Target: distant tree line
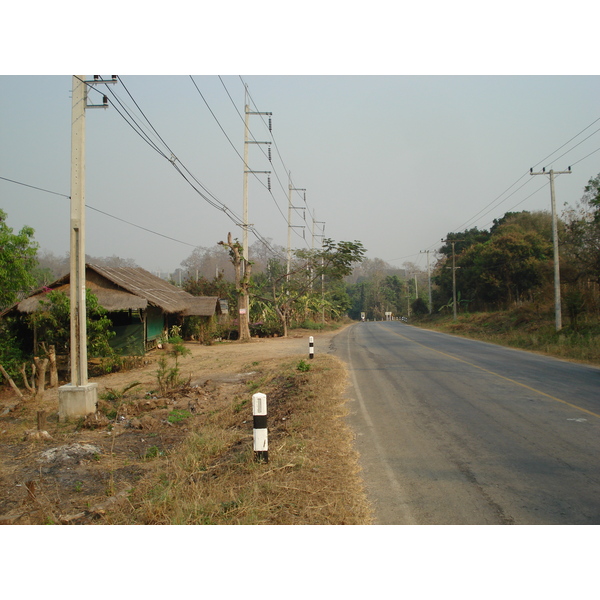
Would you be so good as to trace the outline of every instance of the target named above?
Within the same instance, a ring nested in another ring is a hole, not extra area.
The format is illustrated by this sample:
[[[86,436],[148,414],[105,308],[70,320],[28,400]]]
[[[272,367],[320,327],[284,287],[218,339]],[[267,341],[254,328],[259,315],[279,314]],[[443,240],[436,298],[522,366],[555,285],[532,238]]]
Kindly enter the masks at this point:
[[[453,246],[454,251],[457,311],[498,311],[528,302],[540,311],[552,311],[554,297],[554,268],[551,214],[547,211],[508,212],[495,221],[489,230],[474,228],[447,234],[432,267],[432,312],[453,312]],[[573,326],[577,326],[578,320],[584,314],[597,319],[600,315],[600,174],[588,181],[582,197],[574,207],[567,208],[558,220],[561,292],[563,312]],[[398,315],[425,313],[429,311],[427,275],[410,263],[405,263],[404,269],[397,269],[380,260],[364,261],[347,281],[348,294],[352,300],[351,316],[357,320],[363,311],[367,318],[382,319],[386,310]]]

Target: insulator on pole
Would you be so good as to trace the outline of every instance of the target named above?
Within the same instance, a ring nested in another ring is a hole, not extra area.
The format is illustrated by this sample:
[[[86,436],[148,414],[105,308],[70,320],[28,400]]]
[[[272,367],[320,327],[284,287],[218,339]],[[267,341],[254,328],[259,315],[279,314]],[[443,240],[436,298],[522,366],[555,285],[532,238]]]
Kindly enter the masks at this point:
[[[271,148],[269,145],[268,150],[268,159],[271,163],[272,161]]]
[[[272,130],[272,119],[270,116],[268,122],[268,126],[270,133]]]
[[[268,187],[267,185],[269,192],[271,189],[271,179],[272,178],[268,177],[268,182],[267,180],[268,185]]]

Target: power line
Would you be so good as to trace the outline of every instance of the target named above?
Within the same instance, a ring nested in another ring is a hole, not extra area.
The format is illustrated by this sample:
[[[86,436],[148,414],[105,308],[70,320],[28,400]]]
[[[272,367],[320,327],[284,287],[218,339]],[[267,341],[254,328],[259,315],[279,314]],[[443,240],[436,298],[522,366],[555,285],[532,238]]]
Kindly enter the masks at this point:
[[[254,175],[255,179],[259,181],[263,186],[269,189],[259,177],[254,173],[249,170],[249,167],[245,162],[243,156],[239,152],[221,124],[219,120],[210,106],[191,75],[190,74],[190,78],[194,84],[195,87],[205,104],[221,130],[232,147],[238,156],[242,161],[246,169],[248,169],[250,173]],[[277,208],[281,215],[285,218],[285,217],[282,211],[271,192],[271,197],[272,197]],[[254,136],[251,137],[254,139]]]
[[[245,120],[238,108],[221,76],[218,76],[223,87],[241,121],[245,124]],[[263,186],[267,188],[279,212],[284,220],[287,220],[272,191],[255,175],[255,176]],[[271,160],[273,172],[277,180],[282,191],[285,193],[286,191],[279,175]],[[241,76],[238,76],[257,112],[258,112],[256,105],[249,92],[246,85]],[[282,163],[285,167],[272,132],[270,129],[269,133],[273,143],[276,147],[278,155]],[[255,143],[256,139],[250,130],[249,132],[250,136]],[[300,237],[298,233],[294,229],[294,233]],[[303,238],[302,238],[307,246],[308,242]],[[305,215],[302,219],[306,222]],[[261,147],[261,150],[264,155],[264,151]],[[248,169],[248,164],[244,166]],[[263,124],[265,124],[263,118]]]
[[[479,211],[472,217],[463,223],[460,227],[456,228],[456,231],[460,231],[464,227],[471,223],[480,215],[484,216],[493,210],[497,208],[521,189],[531,180],[529,179],[525,183],[515,190],[495,206],[491,206],[518,183],[530,173],[526,172],[512,184],[503,192]],[[599,117],[563,144],[540,161],[534,164],[536,167],[544,162],[599,121]],[[557,160],[570,152],[597,133],[600,129],[599,128],[572,147],[567,151],[554,159]],[[516,204],[511,207],[507,212],[511,211],[518,206],[546,187],[544,184]],[[595,153],[600,151],[600,147],[576,161],[571,162],[571,166],[576,165]],[[412,254],[406,256],[394,259],[390,259],[386,262],[405,259],[416,255]],[[427,251],[438,245],[436,241],[427,248]],[[490,221],[482,227],[486,227],[494,221]],[[492,207],[487,212],[483,213],[487,207]]]
[[[270,131],[271,137],[276,150],[283,167],[285,169],[286,173],[290,172],[285,163],[275,139],[275,137],[272,131]],[[278,181],[283,192],[285,193],[286,191],[282,182],[278,175],[276,170],[274,169],[276,177]],[[311,217],[312,219],[313,215],[310,208],[306,202],[305,197],[303,199],[306,205],[306,209]],[[303,219],[308,227],[308,223],[305,216],[298,213],[296,208],[294,208],[297,214]],[[248,91],[248,95],[256,109],[256,104],[252,97]],[[239,78],[243,85],[246,86],[244,81],[240,75]],[[267,125],[262,118],[265,128]],[[300,198],[299,191],[297,193]]]
[[[177,157],[145,115],[127,88],[123,85],[129,95],[152,129],[171,154],[170,159],[165,153],[160,150],[156,144],[149,143],[158,153],[169,161],[175,169],[192,188],[206,201],[215,208],[225,213],[232,222],[238,226],[242,223],[242,219],[208,190],[185,166],[181,160]],[[253,226],[248,228],[270,251],[277,255],[277,253],[263,236]],[[196,184],[202,188],[206,194],[199,190],[183,172],[182,168]],[[135,121],[134,117],[128,112],[131,119]],[[122,112],[116,111],[122,116]],[[181,164],[181,169],[177,164]],[[148,140],[146,135],[146,142]],[[207,193],[211,198],[206,195]]]
[[[97,212],[109,217],[158,236],[174,241],[178,243],[193,247],[197,247],[197,245],[192,244],[166,235],[147,228],[136,224],[111,214],[96,208],[86,203],[86,207],[93,211]],[[16,184],[31,188],[70,199],[70,196],[42,188],[34,186],[21,182],[3,177],[0,176],[0,179]]]
[[[52,194],[64,197],[65,198],[70,199],[70,197],[71,196],[60,193],[55,192],[42,188],[27,184],[0,176],[0,179],[20,185],[34,189],[46,192]]]
[[[487,208],[493,204],[498,200],[520,181],[528,175],[528,172],[525,172],[509,187],[472,217],[456,229],[458,231],[469,224],[475,221],[478,216]],[[540,161],[534,164],[536,167],[541,164],[575,139],[600,120],[600,116],[587,126]],[[600,129],[595,131],[562,154],[553,160],[557,160],[570,152],[597,133]],[[484,216],[502,204],[531,181],[528,178],[528,181],[515,190],[509,195],[483,215]],[[514,206],[517,206],[533,195],[532,194]],[[582,159],[576,162],[581,162]],[[537,193],[538,190],[533,194]]]
[[[569,140],[562,145],[549,155],[533,166],[533,168],[537,168],[537,166],[541,164],[561,149],[588,129],[597,122],[600,121],[600,117],[595,120],[574,136]],[[598,129],[597,131],[593,133],[597,133]],[[587,136],[590,137],[592,136]],[[584,138],[587,139],[589,138]]]

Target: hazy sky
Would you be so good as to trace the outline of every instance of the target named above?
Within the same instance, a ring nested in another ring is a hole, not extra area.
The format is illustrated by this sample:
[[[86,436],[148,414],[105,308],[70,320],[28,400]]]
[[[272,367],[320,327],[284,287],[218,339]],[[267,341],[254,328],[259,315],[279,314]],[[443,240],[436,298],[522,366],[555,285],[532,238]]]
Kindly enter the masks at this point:
[[[552,11],[538,2],[504,2],[503,8],[471,2],[400,5],[375,1],[365,10],[350,10],[347,3],[306,1],[300,5],[259,1],[249,8],[235,2],[204,4],[192,19],[177,0],[165,11],[138,11],[134,3],[106,1],[102,11],[78,5],[77,13],[57,11],[57,4],[37,6],[37,19],[30,20],[27,5],[7,5],[0,50],[6,59],[0,73],[0,178],[0,205],[14,229],[30,224],[42,249],[65,255],[69,246],[70,149],[72,73],[120,77],[122,82],[90,92],[90,102],[100,103],[105,92],[111,101],[108,110],[87,110],[87,253],[96,256],[121,255],[152,271],[173,271],[198,246],[211,247],[231,233],[241,239],[243,231],[233,222],[242,215],[244,128],[244,82],[249,88],[251,110],[272,113],[272,138],[266,126],[267,117],[250,116],[250,130],[255,141],[271,141],[272,164],[266,159],[266,145],[249,144],[249,169],[271,172],[271,193],[266,174],[249,175],[249,220],[261,237],[279,246],[287,246],[288,172],[295,188],[306,188],[306,210],[293,211],[292,247],[311,247],[312,220],[317,221],[316,231],[336,240],[360,240],[370,256],[401,266],[406,261],[426,265],[424,250],[435,250],[447,233],[474,226],[485,228],[508,210],[550,210],[549,177],[529,177],[529,167],[563,170],[572,165],[573,174],[556,178],[557,205],[577,203],[588,180],[600,172],[600,133],[600,83],[594,25],[598,9],[576,0],[565,10]],[[135,132],[129,112],[163,155]],[[303,193],[294,193],[293,206],[305,207]],[[49,190],[53,194],[12,183],[6,179]]]
[[[360,240],[368,254],[400,267],[405,260],[425,265],[424,249],[437,249],[446,233],[474,226],[485,228],[508,210],[550,210],[549,177],[530,177],[528,168],[566,170],[571,164],[573,173],[556,179],[557,204],[576,204],[588,179],[600,171],[600,138],[600,76],[226,76],[210,75],[144,76],[120,75],[123,84],[97,86],[98,92],[90,92],[89,103],[101,103],[104,92],[109,96],[111,108],[86,111],[86,142],[87,254],[131,258],[148,270],[175,270],[196,246],[213,246],[230,232],[241,239],[242,231],[227,214],[204,199],[175,169],[169,157],[210,201],[242,216],[244,125],[244,81],[248,86],[253,112],[272,112],[272,138],[267,128],[268,116],[250,116],[251,139],[271,142],[272,164],[267,160],[267,145],[249,144],[249,168],[254,171],[271,171],[271,194],[267,189],[267,174],[249,175],[249,221],[262,237],[282,246],[287,246],[288,171],[294,188],[306,188],[306,194],[293,192],[294,207],[292,247],[311,247],[313,218],[316,232],[338,240]],[[70,162],[71,76],[0,76],[0,176],[68,196],[70,192]],[[63,255],[69,248],[69,199],[0,179],[0,204],[14,229],[30,224],[42,249]],[[166,156],[161,155],[135,132],[125,108]]]

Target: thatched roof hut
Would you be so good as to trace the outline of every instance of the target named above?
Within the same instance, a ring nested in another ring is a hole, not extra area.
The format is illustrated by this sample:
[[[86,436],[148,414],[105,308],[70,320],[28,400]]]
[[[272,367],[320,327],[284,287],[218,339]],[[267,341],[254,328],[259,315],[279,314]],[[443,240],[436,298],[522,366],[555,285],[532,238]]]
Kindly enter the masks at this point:
[[[127,329],[127,336],[132,337],[132,327],[135,331],[136,345],[146,347],[160,336],[164,329],[185,317],[196,316],[211,318],[221,314],[221,306],[218,297],[196,297],[141,268],[121,267],[106,267],[86,263],[86,286],[98,299],[99,304],[109,312],[119,336],[119,328]],[[29,296],[4,311],[0,316],[12,312],[29,314],[41,308],[41,304],[48,292],[56,289],[70,295],[70,275],[67,274],[54,282],[34,292]]]
[[[160,308],[164,312],[170,314],[212,316],[220,312],[220,305],[217,297],[200,297],[194,296],[141,268],[121,267],[105,267],[86,263],[86,286],[98,299],[100,305],[108,311],[133,310],[145,309],[150,305]],[[70,275],[67,274],[54,282],[35,292],[9,309],[24,313],[31,313],[40,308],[40,302],[50,290],[56,290],[70,294]]]

